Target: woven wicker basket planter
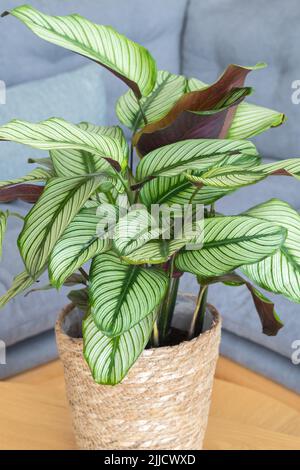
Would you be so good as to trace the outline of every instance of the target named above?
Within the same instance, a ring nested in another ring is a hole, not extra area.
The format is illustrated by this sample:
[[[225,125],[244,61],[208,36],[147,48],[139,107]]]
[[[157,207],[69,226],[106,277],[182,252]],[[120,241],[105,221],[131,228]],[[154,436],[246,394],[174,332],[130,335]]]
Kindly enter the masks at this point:
[[[213,318],[211,328],[197,338],[184,342],[176,346],[145,350],[122,383],[115,386],[104,386],[96,384],[93,380],[89,369],[82,355],[82,339],[68,337],[62,330],[63,320],[71,311],[73,306],[68,306],[60,315],[56,327],[56,334],[59,351],[64,367],[67,394],[71,409],[76,440],[79,449],[148,450],[201,450],[207,424],[214,374],[219,351],[221,328],[220,318],[216,310],[210,307]]]

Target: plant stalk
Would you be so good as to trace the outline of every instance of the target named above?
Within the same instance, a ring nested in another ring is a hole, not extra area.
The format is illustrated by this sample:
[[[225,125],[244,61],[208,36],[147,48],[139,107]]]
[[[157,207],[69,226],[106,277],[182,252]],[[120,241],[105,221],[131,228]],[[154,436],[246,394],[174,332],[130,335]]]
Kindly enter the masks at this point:
[[[148,123],[148,121],[143,109],[139,99],[137,100],[138,102],[138,104],[141,115],[144,122],[145,127]]]
[[[171,259],[169,270],[169,284],[168,288],[167,293],[163,302],[160,314],[158,326],[159,328],[160,338],[161,342],[164,342],[169,332],[175,307],[178,290],[180,278],[173,278],[174,269],[175,263],[175,254]]]
[[[160,340],[159,337],[159,331],[158,329],[157,320],[156,320],[153,326],[152,337],[152,343],[153,347],[159,347]]]
[[[79,270],[79,271],[86,280],[89,281],[89,277],[88,275],[84,269],[80,267]]]
[[[207,285],[202,285],[204,286],[200,286],[199,292],[193,316],[188,335],[188,339],[191,339],[196,336],[196,335],[201,333],[203,326],[204,319],[206,307],[206,303],[208,287]]]

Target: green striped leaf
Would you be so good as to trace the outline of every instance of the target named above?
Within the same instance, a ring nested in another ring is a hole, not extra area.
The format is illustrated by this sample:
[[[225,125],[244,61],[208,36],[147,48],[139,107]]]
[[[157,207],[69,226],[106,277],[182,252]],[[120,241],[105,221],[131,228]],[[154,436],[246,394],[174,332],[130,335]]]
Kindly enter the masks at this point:
[[[0,211],[0,260],[2,256],[2,251],[3,241],[7,225],[7,221],[9,213],[7,212],[9,211],[2,212],[4,211]]]
[[[180,205],[188,204],[192,196],[195,192],[195,186],[189,181],[185,175],[178,175],[180,176],[168,177],[158,177],[144,184],[140,191],[140,200],[145,206],[149,207],[153,204],[165,204],[169,205],[176,204],[182,204]],[[218,189],[206,186],[200,189],[193,198],[193,204],[202,204],[206,205],[211,204],[220,198],[231,193],[231,190],[223,189]]]
[[[268,174],[280,175],[291,176],[295,177],[300,180],[300,159],[298,158],[291,158],[293,159],[288,159],[269,164],[264,164],[260,167],[262,171]]]
[[[123,153],[128,160],[129,148],[124,132],[121,127],[116,125],[114,126],[99,126],[92,124],[88,122],[82,122],[78,124],[78,127],[89,132],[95,133],[99,135],[106,136],[118,141],[123,149]]]
[[[258,285],[267,290],[281,294],[290,299],[300,303],[300,216],[298,212],[291,207],[288,203],[277,199],[273,199],[247,211],[245,215],[278,224],[287,230],[287,236],[282,246],[272,255],[257,263],[245,266],[242,269],[244,273]]]
[[[142,181],[148,177],[165,176],[177,176],[180,172],[188,170],[199,171],[204,171],[223,162],[226,157],[236,154],[251,156],[256,159],[258,154],[256,148],[251,142],[245,141],[235,141],[219,139],[193,139],[179,142],[162,147],[152,151],[148,154],[139,162],[136,173],[138,181]]]
[[[50,153],[57,176],[78,176],[90,173],[94,173],[104,171],[111,174],[115,174],[109,163],[102,158],[99,154],[92,154],[88,151],[80,149],[81,150],[68,148],[66,149],[52,150]],[[102,126],[98,126],[85,122],[84,122],[77,125],[80,130],[102,137],[108,137],[108,139],[105,138],[102,144],[106,144],[106,147],[103,147],[103,156],[119,155],[116,160],[121,164],[123,169],[127,166],[128,156],[128,146],[125,137],[121,128],[117,126],[108,127]],[[115,141],[118,141],[119,145],[118,154],[114,148]]]
[[[230,139],[240,140],[249,138],[259,134],[271,128],[279,126],[285,122],[286,118],[284,114],[273,110],[250,103],[243,102],[237,106],[235,114],[226,137]],[[193,78],[188,80],[188,87],[189,91],[196,91],[207,87],[208,85],[197,79]]]
[[[27,182],[35,182],[46,181],[53,176],[53,173],[49,170],[42,168],[36,168],[24,177],[16,179],[3,181],[0,181],[0,188],[5,186],[21,184]]]
[[[204,240],[203,247],[199,250],[191,250],[179,254],[176,259],[176,265],[179,270],[194,273],[202,277],[212,277],[227,273],[240,266],[261,260],[272,254],[283,244],[286,234],[286,230],[278,225],[252,217],[236,216],[226,216],[222,217],[210,218],[204,220]]]
[[[44,14],[29,5],[23,5],[10,11],[11,14],[20,20],[38,36],[47,41],[65,48],[89,58],[105,67],[126,83],[133,90],[137,97],[146,96],[150,93],[155,85],[157,71],[155,61],[147,50],[138,44],[128,39],[123,35],[118,33],[115,29],[109,26],[100,26],[76,14],[67,16],[52,16]]]
[[[178,251],[188,243],[190,239],[186,238],[177,238],[179,239],[167,240],[151,240],[142,246],[130,252],[130,253],[121,255],[122,259],[128,263],[133,265],[150,264],[159,264],[167,262],[170,257]]]
[[[89,366],[96,383],[107,385],[114,385],[120,382],[126,376],[128,371],[136,361],[148,343],[154,324],[156,313],[151,313],[132,328],[120,335],[113,337],[108,337],[98,329],[91,315],[86,318],[83,323],[84,352],[84,356]]]
[[[0,308],[2,308],[11,300],[16,296],[21,293],[23,292],[32,285],[35,281],[31,278],[27,272],[23,272],[15,277],[12,285],[4,295],[0,297]]]
[[[157,76],[157,80],[154,89],[150,95],[141,99],[139,105],[133,92],[130,90],[120,97],[116,106],[116,113],[121,123],[136,132],[144,123],[140,107],[141,106],[148,123],[153,122],[164,117],[178,100],[185,92],[186,86],[186,78],[180,75],[175,75],[168,72],[159,70]]]
[[[206,186],[198,190],[196,194],[194,185],[192,183],[194,178],[197,182],[197,175],[184,174],[172,177],[159,177],[145,183],[140,190],[140,198],[142,203],[148,207],[152,204],[165,204],[169,205],[174,204],[188,204],[193,196],[193,204],[210,204],[222,197],[229,194],[232,190],[225,189]],[[232,165],[245,166],[250,168],[258,165],[260,161],[259,156],[236,154],[227,157],[217,164],[217,167],[225,165]],[[191,178],[190,182],[187,178]]]
[[[36,124],[24,121],[14,120],[0,127],[0,140],[7,140],[26,145],[43,150],[82,150],[88,153],[90,160],[92,160],[92,153],[104,159],[109,158],[116,161],[123,169],[127,166],[127,161],[122,147],[119,141],[110,137],[100,135],[82,129],[77,126],[62,119],[52,118]],[[88,171],[87,165],[85,168],[85,173]]]
[[[115,249],[121,257],[125,256],[145,245],[149,240],[158,238],[161,231],[154,219],[148,211],[143,208],[130,210],[130,212],[120,219],[115,228],[113,240],[113,245]]]
[[[37,274],[46,264],[50,254],[56,243],[63,233],[66,228],[88,199],[95,191],[99,185],[100,177],[74,177],[72,178],[52,178],[47,184],[41,196],[38,201],[32,209],[26,216],[24,226],[18,240],[18,245],[26,267],[30,275],[34,278]]]
[[[248,103],[241,103],[237,108],[233,121],[228,131],[227,138],[232,139],[243,139],[252,137],[266,131],[270,128],[278,127],[286,121],[286,118],[284,114],[267,108]]]
[[[111,242],[107,231],[109,227],[109,222],[115,219],[116,215],[115,207],[106,205],[106,211],[99,211],[98,207],[85,208],[81,209],[66,229],[51,253],[49,261],[49,275],[51,282],[55,287],[60,288],[68,277],[89,260],[98,254],[106,251],[110,248]]]
[[[265,172],[259,171],[255,168],[246,168],[242,166],[227,166],[220,168],[213,168],[203,173],[201,176],[185,174],[186,178],[192,182],[197,184],[201,183],[207,186],[224,189],[234,189],[245,186],[249,185],[254,184],[266,178],[269,175]]]
[[[270,164],[264,164],[248,168],[242,165],[238,166],[231,165],[220,168],[213,168],[203,173],[201,176],[185,174],[187,179],[194,183],[210,186],[217,188],[228,189],[235,189],[256,183],[264,179],[268,176],[273,174],[289,176],[293,176],[300,179],[300,159],[290,159]]]
[[[133,266],[121,261],[117,255],[113,253],[105,253],[96,256],[93,260],[90,272],[90,287],[89,292],[91,309],[94,320],[98,328],[106,334],[112,336],[116,336],[130,329],[153,311],[160,303],[165,294],[168,281],[166,276],[161,270],[148,269],[137,266]]]

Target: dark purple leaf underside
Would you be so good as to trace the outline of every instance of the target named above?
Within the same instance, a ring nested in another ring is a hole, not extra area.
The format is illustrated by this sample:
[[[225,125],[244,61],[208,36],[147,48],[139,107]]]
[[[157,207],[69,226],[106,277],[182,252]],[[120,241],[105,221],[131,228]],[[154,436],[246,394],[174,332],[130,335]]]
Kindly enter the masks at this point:
[[[5,202],[5,203],[14,201],[19,199],[28,203],[34,203],[38,200],[44,189],[44,186],[40,186],[31,184],[18,184],[20,185],[9,186],[5,186],[2,188],[0,188],[0,202]]]
[[[142,156],[159,147],[182,140],[193,138],[225,138],[235,113],[236,107],[249,92],[246,88],[245,93],[237,101],[226,108],[212,114],[198,115],[194,113],[212,111],[218,109],[219,105],[233,89],[239,88],[243,86],[245,79],[250,70],[245,68],[234,65],[229,65],[218,81],[209,87],[204,89],[185,94],[174,106],[165,117],[158,121],[147,125],[139,132],[134,136],[134,143],[137,147],[138,153]]]

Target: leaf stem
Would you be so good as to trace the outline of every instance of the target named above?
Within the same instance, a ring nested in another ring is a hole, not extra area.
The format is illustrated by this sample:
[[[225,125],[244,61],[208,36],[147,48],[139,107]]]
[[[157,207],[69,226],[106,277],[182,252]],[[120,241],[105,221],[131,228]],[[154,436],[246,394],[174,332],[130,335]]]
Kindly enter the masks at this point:
[[[179,278],[175,279],[173,277],[175,262],[175,255],[173,255],[170,261],[169,273],[169,283],[167,292],[164,300],[162,305],[161,314],[159,320],[159,329],[161,340],[163,343],[169,331],[175,304],[178,288],[179,282]]]
[[[148,123],[148,121],[143,109],[141,104],[140,99],[136,100],[138,101],[138,104],[141,115],[144,122],[145,127]]]
[[[86,280],[89,281],[89,277],[88,275],[84,269],[80,267],[79,270],[79,271]]]
[[[159,347],[159,332],[158,328],[157,321],[155,321],[153,326],[152,337],[152,343],[154,347]]]
[[[188,335],[188,339],[192,339],[195,335],[196,329],[196,324],[199,323],[203,324],[204,317],[206,305],[206,294],[208,287],[207,285],[202,285],[204,286],[200,286],[199,292],[193,316]],[[199,321],[200,318],[200,323]]]
[[[20,214],[16,212],[10,212],[9,210],[9,216],[11,216],[15,217],[24,221],[25,219],[25,217],[24,217]]]

